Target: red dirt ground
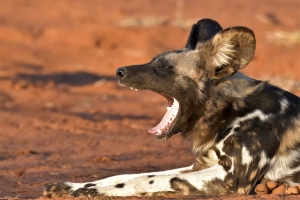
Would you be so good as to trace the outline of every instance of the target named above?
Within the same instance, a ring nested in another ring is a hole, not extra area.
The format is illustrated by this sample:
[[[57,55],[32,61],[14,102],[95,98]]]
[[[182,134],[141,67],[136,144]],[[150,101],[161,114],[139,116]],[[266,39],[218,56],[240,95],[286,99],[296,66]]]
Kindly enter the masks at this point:
[[[0,177],[0,197],[6,198],[11,197],[24,199],[41,197],[43,184],[61,181],[83,182],[95,180],[118,174],[157,171],[187,166],[193,163],[194,156],[190,149],[190,144],[184,141],[177,135],[165,142],[157,142],[146,130],[158,123],[166,109],[166,102],[164,98],[150,91],[135,91],[119,86],[115,77],[115,70],[120,66],[147,62],[158,53],[168,50],[182,48],[185,44],[191,24],[202,18],[211,18],[217,20],[224,27],[243,25],[253,29],[257,38],[257,51],[254,59],[244,71],[247,75],[260,79],[269,79],[300,96],[300,41],[299,37],[300,23],[300,0],[255,0],[249,1],[229,0],[225,1],[169,0],[153,0],[149,1],[131,0],[92,0],[88,1],[14,0],[0,0]],[[224,196],[218,199],[299,199],[300,196],[254,195],[248,196]],[[196,199],[200,197],[184,197],[188,199]]]

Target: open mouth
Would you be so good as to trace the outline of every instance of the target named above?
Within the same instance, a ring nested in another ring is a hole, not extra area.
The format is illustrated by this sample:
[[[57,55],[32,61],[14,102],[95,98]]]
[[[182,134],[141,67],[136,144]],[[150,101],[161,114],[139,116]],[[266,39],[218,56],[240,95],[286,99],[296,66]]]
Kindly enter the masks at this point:
[[[179,102],[174,98],[166,95],[162,95],[167,98],[169,105],[169,107],[167,107],[167,111],[158,125],[148,130],[148,132],[155,135],[155,137],[159,139],[169,132],[170,129],[175,120],[177,115],[179,111]]]
[[[163,117],[159,124],[152,128],[148,130],[148,132],[154,135],[156,139],[162,139],[167,138],[169,132],[176,119],[177,115],[179,111],[179,102],[173,97],[165,94],[159,93],[159,94],[163,96],[167,99],[169,106],[167,107],[167,111]],[[137,89],[130,87],[131,91],[133,89],[137,91]],[[120,84],[124,86],[124,85],[119,82]]]

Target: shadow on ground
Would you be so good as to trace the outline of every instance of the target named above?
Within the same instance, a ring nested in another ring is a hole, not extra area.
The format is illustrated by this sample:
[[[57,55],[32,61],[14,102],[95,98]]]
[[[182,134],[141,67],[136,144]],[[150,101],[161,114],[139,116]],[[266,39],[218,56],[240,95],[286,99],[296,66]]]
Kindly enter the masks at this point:
[[[63,84],[71,86],[82,86],[92,84],[102,80],[109,81],[116,81],[117,79],[113,76],[101,76],[94,74],[82,71],[79,71],[74,73],[68,72],[56,73],[39,75],[37,74],[19,74],[15,77],[15,81],[17,82],[21,80],[24,80],[29,82],[33,84],[40,83],[45,83],[52,82],[56,85]]]
[[[121,120],[125,119],[140,120],[147,120],[152,119],[152,118],[146,115],[121,115],[117,114],[99,113],[94,113],[94,114],[83,112],[69,112],[68,114],[80,117],[80,118],[92,121],[99,121],[107,119],[112,120]]]

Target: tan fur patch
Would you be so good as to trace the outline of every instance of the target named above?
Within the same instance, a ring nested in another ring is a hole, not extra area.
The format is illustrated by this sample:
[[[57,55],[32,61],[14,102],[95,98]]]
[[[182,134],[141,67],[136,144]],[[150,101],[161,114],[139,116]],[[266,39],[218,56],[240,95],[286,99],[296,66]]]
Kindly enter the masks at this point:
[[[248,194],[249,193],[251,189],[251,185],[247,185],[246,187],[239,187],[237,191],[238,194]]]
[[[251,189],[251,185],[249,185],[245,187],[239,187],[237,191],[238,194],[248,194]]]
[[[294,120],[295,125],[294,129],[291,129],[286,132],[283,136],[281,140],[280,146],[278,152],[281,153],[279,154],[288,152],[289,147],[290,148],[293,148],[295,145],[300,143],[300,115],[299,118]]]
[[[249,180],[250,182],[254,180],[255,177],[256,179],[257,173],[257,169],[254,169],[251,173],[249,177]]]

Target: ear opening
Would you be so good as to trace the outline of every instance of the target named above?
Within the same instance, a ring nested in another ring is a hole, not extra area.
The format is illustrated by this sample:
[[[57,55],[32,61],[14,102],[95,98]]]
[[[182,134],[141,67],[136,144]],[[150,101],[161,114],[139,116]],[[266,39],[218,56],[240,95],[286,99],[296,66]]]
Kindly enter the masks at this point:
[[[216,34],[222,30],[222,28],[219,23],[213,20],[209,19],[202,19],[192,26],[192,29],[188,38],[185,48],[191,49],[195,49],[198,43],[202,43],[208,40],[214,36]]]
[[[203,52],[205,52],[206,66],[207,69],[210,73],[212,78],[222,78],[231,75],[241,69],[247,66],[254,56],[256,45],[255,37],[253,31],[245,27],[232,27],[234,28],[229,28],[222,31],[206,42],[204,46],[196,46]]]

